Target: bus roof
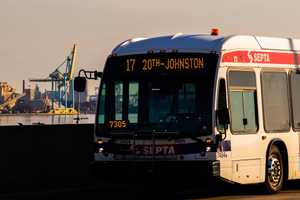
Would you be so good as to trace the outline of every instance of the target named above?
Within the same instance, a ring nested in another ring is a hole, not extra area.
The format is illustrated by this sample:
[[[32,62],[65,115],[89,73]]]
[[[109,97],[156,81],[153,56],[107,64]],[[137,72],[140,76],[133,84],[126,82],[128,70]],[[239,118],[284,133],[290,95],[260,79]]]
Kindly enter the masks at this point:
[[[221,51],[228,50],[246,49],[257,50],[272,50],[295,51],[300,51],[300,40],[298,39],[267,37],[244,35],[222,36],[203,35],[199,34],[195,35],[175,34],[176,35],[163,36],[147,38],[140,38],[130,39],[123,42],[113,49],[112,54],[121,55],[140,54],[144,54],[150,51],[154,52],[158,52],[162,51],[169,52],[173,51],[182,52],[195,52],[208,53],[213,52],[220,53]]]

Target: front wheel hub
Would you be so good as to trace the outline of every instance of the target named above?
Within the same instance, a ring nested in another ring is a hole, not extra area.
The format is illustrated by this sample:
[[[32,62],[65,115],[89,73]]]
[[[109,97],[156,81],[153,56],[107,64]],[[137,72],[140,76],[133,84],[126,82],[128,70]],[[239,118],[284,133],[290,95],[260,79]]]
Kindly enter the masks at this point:
[[[280,160],[278,158],[272,157],[268,160],[268,175],[270,182],[271,180],[272,185],[278,185],[279,181],[280,183],[281,175],[282,175],[281,172],[281,167]]]

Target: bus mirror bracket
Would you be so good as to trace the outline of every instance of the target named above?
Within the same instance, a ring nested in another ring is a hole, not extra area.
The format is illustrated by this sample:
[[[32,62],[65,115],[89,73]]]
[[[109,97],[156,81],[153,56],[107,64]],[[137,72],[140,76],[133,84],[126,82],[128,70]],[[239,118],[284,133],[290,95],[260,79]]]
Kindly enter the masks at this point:
[[[86,87],[86,80],[97,80],[98,78],[102,78],[103,74],[103,72],[95,71],[88,71],[81,69],[78,74],[78,76],[74,78],[74,90],[78,92],[84,92]]]
[[[102,78],[103,74],[103,72],[95,71],[89,71],[82,69],[78,72],[78,77],[82,77],[84,76],[86,79],[93,80],[97,80],[98,78]],[[83,76],[81,75],[83,74]]]

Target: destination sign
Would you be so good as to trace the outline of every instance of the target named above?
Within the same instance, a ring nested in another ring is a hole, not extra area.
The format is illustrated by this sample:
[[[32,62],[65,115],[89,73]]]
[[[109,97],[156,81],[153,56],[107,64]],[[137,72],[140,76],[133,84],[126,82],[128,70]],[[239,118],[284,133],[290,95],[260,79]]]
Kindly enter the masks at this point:
[[[126,72],[142,71],[146,72],[147,71],[186,71],[201,70],[204,68],[205,62],[204,57],[200,56],[192,56],[194,57],[173,58],[149,58],[141,59],[131,58],[127,58],[125,62],[126,62],[125,66]]]
[[[149,54],[139,54],[124,56],[111,56],[107,61],[104,71],[104,79],[110,79],[108,80],[132,77],[140,78],[143,77],[149,77],[159,75],[165,75],[170,74],[177,75],[181,76],[183,74],[191,76],[195,76],[199,77],[199,74],[207,74],[211,72],[215,71],[218,59],[218,55],[213,53],[206,54],[202,53],[153,53]]]

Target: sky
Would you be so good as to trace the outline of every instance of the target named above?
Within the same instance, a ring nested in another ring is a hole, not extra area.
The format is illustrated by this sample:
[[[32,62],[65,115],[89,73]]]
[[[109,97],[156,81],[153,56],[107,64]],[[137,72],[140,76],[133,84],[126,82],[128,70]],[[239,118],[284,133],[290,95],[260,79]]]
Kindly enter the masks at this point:
[[[106,58],[117,44],[130,38],[139,37],[147,37],[174,34],[179,32],[188,34],[203,33],[210,33],[210,28],[219,27],[221,35],[243,34],[300,38],[299,13],[300,0],[288,0],[284,1],[274,0],[217,0],[213,1],[195,0],[84,0],[0,0],[0,82],[4,81],[15,87],[21,93],[22,81],[31,78],[46,78],[68,55],[74,43],[78,44],[78,62],[79,68],[94,70],[103,68]]]

